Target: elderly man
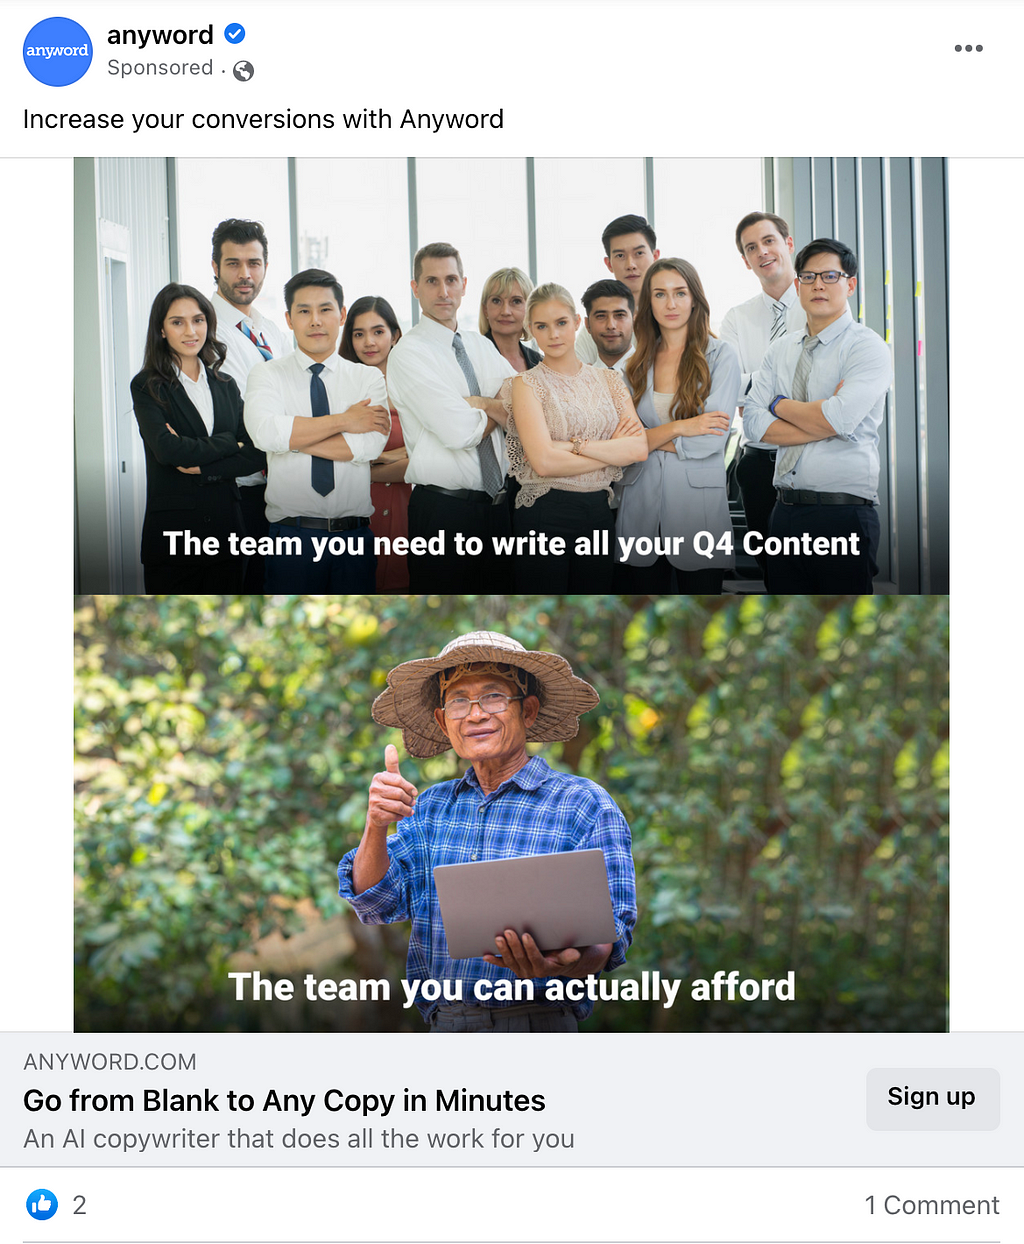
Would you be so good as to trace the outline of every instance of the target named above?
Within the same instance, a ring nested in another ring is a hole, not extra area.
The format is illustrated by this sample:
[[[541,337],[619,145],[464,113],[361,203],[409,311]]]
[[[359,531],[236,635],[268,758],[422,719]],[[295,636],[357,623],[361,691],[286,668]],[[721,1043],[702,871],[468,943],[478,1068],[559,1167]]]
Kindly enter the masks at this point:
[[[374,720],[401,728],[406,749],[415,757],[431,757],[451,748],[471,765],[462,778],[437,784],[421,794],[399,773],[397,749],[386,747],[384,771],[373,777],[362,843],[339,864],[340,891],[366,924],[412,920],[406,979],[462,982],[462,1003],[416,1001],[431,1031],[574,1031],[593,1008],[588,1000],[570,1006],[544,1001],[545,983],[552,977],[583,978],[623,964],[637,915],[630,829],[610,795],[589,780],[553,770],[540,756],[529,756],[526,742],[565,740],[577,735],[580,715],[599,703],[595,689],[574,675],[567,661],[553,653],[528,651],[511,638],[495,632],[474,632],[450,642],[437,657],[406,662],[389,672],[387,688],[373,704]],[[594,848],[604,851],[617,935],[614,943],[543,953],[529,934],[511,928],[496,938],[494,955],[454,961],[449,955],[432,872],[434,866]],[[476,1002],[473,987],[478,980],[506,981],[513,977],[534,980],[534,1003]],[[388,827],[402,822],[391,838]]]

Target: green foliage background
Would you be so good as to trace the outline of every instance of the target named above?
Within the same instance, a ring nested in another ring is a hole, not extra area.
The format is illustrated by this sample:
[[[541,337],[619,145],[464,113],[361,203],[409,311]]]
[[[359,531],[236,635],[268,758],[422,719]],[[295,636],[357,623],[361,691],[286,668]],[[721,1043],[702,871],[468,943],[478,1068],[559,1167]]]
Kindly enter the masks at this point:
[[[693,1003],[685,984],[675,1006],[601,1003],[588,1027],[607,1030],[944,1031],[947,972],[948,602],[945,597],[783,598],[80,597],[76,609],[76,1027],[80,1030],[422,1030],[418,1014],[393,1003],[236,1004],[227,959],[277,928],[287,935],[301,927],[303,899],[327,918],[347,910],[337,895],[336,863],[362,832],[367,786],[388,742],[399,742],[403,773],[420,786],[454,776],[459,763],[452,753],[418,764],[403,754],[397,734],[375,725],[368,710],[393,664],[436,652],[457,633],[487,627],[563,654],[603,697],[576,739],[544,749],[552,764],[589,776],[611,791],[632,826],[641,914],[624,976],[652,968],[687,981],[736,967],[745,979],[798,974],[795,1003]],[[402,977],[408,926],[362,927],[348,911],[345,942],[326,976]]]

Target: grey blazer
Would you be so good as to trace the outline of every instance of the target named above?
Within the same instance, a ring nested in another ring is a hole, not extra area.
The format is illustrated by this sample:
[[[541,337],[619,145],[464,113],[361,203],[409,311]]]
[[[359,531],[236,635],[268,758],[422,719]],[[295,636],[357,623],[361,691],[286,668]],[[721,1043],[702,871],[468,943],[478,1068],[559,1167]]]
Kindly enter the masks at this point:
[[[628,466],[615,490],[619,500],[616,534],[619,539],[634,537],[685,537],[679,548],[665,550],[671,564],[680,570],[727,569],[735,565],[732,552],[713,547],[711,558],[697,553],[692,539],[697,532],[710,532],[716,545],[723,534],[732,531],[727,495],[724,453],[729,434],[722,435],[677,436],[673,442],[677,453],[652,451],[645,462]],[[711,336],[706,353],[711,375],[711,389],[703,411],[721,411],[732,416],[740,394],[741,374],[738,356],[732,345]],[[636,409],[646,428],[660,425],[653,407],[653,368],[648,373],[647,388]],[[648,566],[657,559],[658,549],[640,554],[634,546],[624,560],[632,566]]]

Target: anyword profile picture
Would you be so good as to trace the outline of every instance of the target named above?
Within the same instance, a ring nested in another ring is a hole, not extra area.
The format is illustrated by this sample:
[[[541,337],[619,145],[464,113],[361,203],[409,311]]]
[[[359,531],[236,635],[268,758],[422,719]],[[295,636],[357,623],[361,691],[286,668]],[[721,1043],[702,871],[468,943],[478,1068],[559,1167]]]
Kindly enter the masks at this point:
[[[93,55],[92,41],[83,27],[71,19],[57,16],[45,19],[39,22],[29,31],[24,43],[23,54],[26,66],[33,77],[43,84],[56,87],[66,86],[79,80],[89,68]]]

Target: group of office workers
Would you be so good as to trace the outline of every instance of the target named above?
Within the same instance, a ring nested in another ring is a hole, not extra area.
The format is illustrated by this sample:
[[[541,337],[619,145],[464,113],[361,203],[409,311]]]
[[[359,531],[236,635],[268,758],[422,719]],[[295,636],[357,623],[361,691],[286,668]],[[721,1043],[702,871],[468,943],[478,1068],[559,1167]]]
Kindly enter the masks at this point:
[[[268,239],[257,221],[226,219],[212,233],[213,296],[179,283],[161,289],[151,309],[143,370],[131,381],[135,412],[147,454],[147,503],[142,544],[146,591],[335,593],[416,592],[719,593],[735,558],[724,453],[737,408],[746,438],[736,472],[749,530],[769,592],[870,592],[877,568],[879,432],[891,376],[889,349],[878,335],[853,319],[847,302],[857,282],[857,257],[839,240],[817,239],[796,252],[786,221],[771,213],[752,212],[735,228],[735,246],[761,286],[756,296],[728,311],[716,338],[699,274],[687,260],[661,257],[654,231],[641,215],[618,216],[602,233],[607,272],[582,294],[583,321],[571,293],[554,282],[535,287],[516,266],[495,271],[484,283],[476,333],[459,317],[467,282],[458,250],[447,242],[425,245],[415,255],[411,283],[421,316],[404,335],[386,299],[360,296],[348,309],[337,277],[317,268],[297,273],[285,283],[286,320],[296,347],[255,306],[267,274]]]

